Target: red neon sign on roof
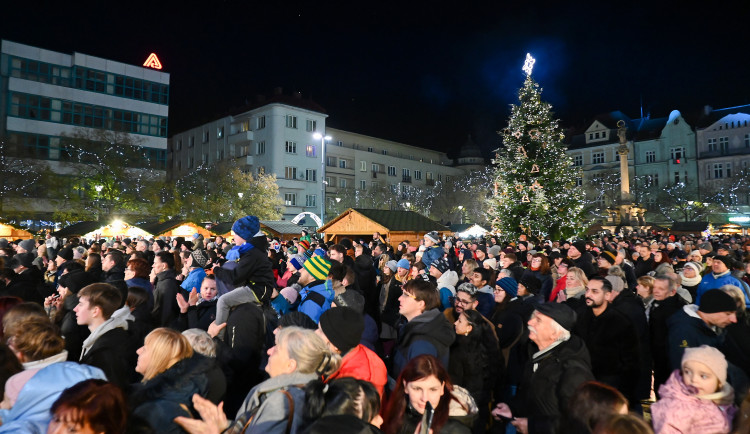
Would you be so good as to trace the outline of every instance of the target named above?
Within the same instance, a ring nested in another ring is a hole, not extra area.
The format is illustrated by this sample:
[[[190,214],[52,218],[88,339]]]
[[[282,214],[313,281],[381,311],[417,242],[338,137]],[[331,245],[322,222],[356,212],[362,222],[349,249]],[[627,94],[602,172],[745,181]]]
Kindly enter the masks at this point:
[[[151,53],[143,65],[145,67],[147,67],[155,69],[162,69],[162,65],[155,53]]]

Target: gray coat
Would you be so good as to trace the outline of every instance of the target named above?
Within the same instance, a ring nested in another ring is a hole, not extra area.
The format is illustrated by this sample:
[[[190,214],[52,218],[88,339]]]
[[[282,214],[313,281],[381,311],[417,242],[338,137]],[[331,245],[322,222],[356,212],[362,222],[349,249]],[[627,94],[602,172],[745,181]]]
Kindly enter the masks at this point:
[[[305,374],[296,372],[289,374],[284,374],[269,379],[255,386],[250,392],[237,413],[237,418],[249,411],[253,411],[255,416],[245,432],[250,433],[282,434],[286,432],[289,410],[289,403],[286,395],[280,390],[286,387],[294,401],[294,413],[291,430],[292,434],[299,432],[304,428],[303,424],[305,395],[303,388],[293,386],[302,386],[319,377],[315,373]]]

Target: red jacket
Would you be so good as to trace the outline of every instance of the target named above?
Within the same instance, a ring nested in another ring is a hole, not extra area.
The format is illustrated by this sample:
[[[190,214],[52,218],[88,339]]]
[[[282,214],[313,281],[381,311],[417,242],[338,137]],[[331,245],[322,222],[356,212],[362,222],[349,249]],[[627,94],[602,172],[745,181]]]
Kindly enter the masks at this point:
[[[348,377],[367,381],[373,384],[382,398],[387,379],[387,371],[384,363],[378,355],[363,345],[360,344],[348,352],[343,358],[340,368],[333,374],[329,378],[329,380],[337,378]]]

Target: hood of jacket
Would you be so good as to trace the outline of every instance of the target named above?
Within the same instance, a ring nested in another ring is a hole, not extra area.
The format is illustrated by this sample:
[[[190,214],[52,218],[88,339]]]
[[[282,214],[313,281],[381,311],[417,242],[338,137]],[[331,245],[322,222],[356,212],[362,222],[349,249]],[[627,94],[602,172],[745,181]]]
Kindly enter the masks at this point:
[[[448,270],[440,276],[437,280],[438,289],[445,287],[451,290],[451,292],[455,293],[455,287],[459,280],[458,276],[456,272],[452,270]]]
[[[207,385],[207,372],[214,367],[214,360],[196,353],[191,357],[180,361],[165,371],[146,382],[134,385],[131,395],[131,404],[133,408],[145,403],[156,400],[166,400],[185,403],[192,403],[192,394],[197,393],[205,396]]]
[[[409,343],[423,336],[427,336],[432,340],[448,348],[451,346],[455,339],[455,332],[454,328],[437,308],[427,311],[416,317],[407,323],[404,328],[399,344],[403,347],[407,347]]]
[[[292,372],[294,373],[280,375],[268,379],[259,384],[252,389],[237,414],[238,416],[245,412],[258,407],[261,403],[262,397],[266,394],[282,388],[294,385],[305,385],[312,380],[320,378],[314,373],[308,373]]]

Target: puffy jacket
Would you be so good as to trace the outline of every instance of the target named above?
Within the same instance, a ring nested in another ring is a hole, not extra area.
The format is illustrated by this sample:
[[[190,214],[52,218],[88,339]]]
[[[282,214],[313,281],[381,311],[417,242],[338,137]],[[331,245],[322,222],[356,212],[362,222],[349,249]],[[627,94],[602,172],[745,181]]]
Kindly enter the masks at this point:
[[[272,263],[267,256],[265,249],[256,247],[244,252],[236,262],[236,266],[228,267],[226,263],[221,267],[214,268],[213,272],[217,279],[230,284],[234,287],[247,286],[252,287],[256,293],[259,299],[263,302],[270,300],[275,280],[272,268]],[[252,244],[255,245],[256,238],[253,238]]]
[[[750,299],[744,289],[744,285],[728,271],[717,277],[714,273],[709,273],[703,277],[697,289],[697,295],[694,302],[696,305],[700,305],[700,299],[705,292],[711,289],[718,289],[725,285],[732,285],[741,289],[744,295],[746,304],[750,306]]]
[[[0,410],[0,419],[3,423],[0,427],[0,433],[45,433],[51,419],[50,408],[64,390],[82,381],[90,379],[97,379],[106,380],[104,373],[97,368],[72,362],[59,362],[50,365],[40,370],[26,382],[19,394],[13,408],[6,410]]]
[[[425,266],[425,268],[428,272],[432,262],[437,259],[444,257],[445,252],[443,248],[439,246],[433,246],[428,248],[423,252],[422,261]]]
[[[297,311],[307,314],[317,324],[321,314],[330,308],[332,302],[335,295],[331,279],[327,279],[324,281],[320,280],[312,282],[303,288],[300,292],[299,297],[301,300]]]
[[[444,366],[448,366],[449,358],[449,349],[455,339],[455,331],[453,326],[437,308],[424,312],[404,325],[399,331],[399,335],[393,356],[393,365],[390,373],[393,378],[397,378],[402,369],[412,358],[424,354],[432,355],[440,359]]]
[[[668,350],[670,366],[673,370],[680,368],[684,349],[688,347],[697,347],[704,344],[717,348],[721,348],[724,340],[724,331],[720,330],[718,333],[708,326],[697,314],[698,306],[694,305],[688,305],[676,313],[667,320],[668,332]]]
[[[371,350],[361,344],[351,350],[343,357],[341,365],[337,371],[329,377],[329,380],[344,377],[350,377],[367,381],[373,384],[382,397],[387,379],[387,373],[385,365],[381,358]]]
[[[661,399],[651,406],[651,413],[655,434],[680,433],[684,434],[693,433],[730,433],[732,426],[732,420],[736,411],[735,407],[731,405],[720,406],[709,400],[699,399],[683,381],[680,371],[676,370],[671,375],[665,384],[661,386],[659,391]]]
[[[181,284],[180,287],[189,293],[194,287],[198,291],[200,291],[203,279],[205,278],[206,274],[205,269],[198,267],[194,267],[189,273]]]
[[[437,279],[437,286],[440,292],[440,298],[442,310],[452,307],[456,291],[455,287],[458,282],[458,276],[456,272],[452,270],[448,270]]]

